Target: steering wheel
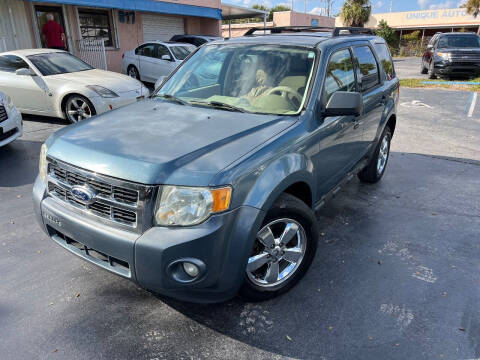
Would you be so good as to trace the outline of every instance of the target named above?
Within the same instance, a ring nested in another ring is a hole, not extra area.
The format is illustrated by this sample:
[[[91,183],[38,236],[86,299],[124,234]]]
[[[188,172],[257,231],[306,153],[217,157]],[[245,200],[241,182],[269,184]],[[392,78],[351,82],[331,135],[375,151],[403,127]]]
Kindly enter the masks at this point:
[[[287,97],[287,93],[291,95],[297,100],[299,104],[302,102],[302,97],[298,92],[287,86],[278,86],[269,90],[264,94],[266,95],[270,95],[277,92],[280,92],[281,96],[290,100],[291,99]]]

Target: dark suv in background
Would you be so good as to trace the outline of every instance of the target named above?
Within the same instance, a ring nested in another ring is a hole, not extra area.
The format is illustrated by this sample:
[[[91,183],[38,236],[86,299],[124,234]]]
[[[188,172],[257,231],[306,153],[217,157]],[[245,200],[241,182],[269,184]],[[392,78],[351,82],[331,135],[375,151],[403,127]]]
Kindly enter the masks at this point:
[[[184,300],[199,302],[220,302],[239,293],[248,300],[265,300],[286,292],[302,278],[314,258],[319,236],[319,228],[314,212],[356,175],[365,183],[377,183],[384,175],[388,160],[391,140],[395,132],[399,85],[388,48],[383,39],[354,29],[305,29],[299,32],[246,37],[208,43],[200,47],[169,76],[150,98],[63,129],[52,135],[41,147],[39,174],[34,187],[34,207],[42,228],[53,241],[73,253],[107,270],[136,282],[147,289]]]
[[[445,76],[474,77],[480,75],[480,37],[474,33],[465,33],[453,32],[451,33],[438,33],[433,36],[427,47],[422,59],[421,70],[422,74],[429,74],[429,79],[434,79],[438,76]]]

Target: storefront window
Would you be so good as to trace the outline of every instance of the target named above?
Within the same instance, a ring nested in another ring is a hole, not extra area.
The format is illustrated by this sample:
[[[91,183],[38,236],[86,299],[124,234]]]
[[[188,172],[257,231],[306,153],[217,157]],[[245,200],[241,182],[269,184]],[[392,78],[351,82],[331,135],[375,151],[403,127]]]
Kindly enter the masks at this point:
[[[79,9],[78,12],[79,16],[80,30],[82,39],[89,40],[100,39],[104,40],[105,47],[113,47],[113,30],[110,12],[106,10],[101,10]]]

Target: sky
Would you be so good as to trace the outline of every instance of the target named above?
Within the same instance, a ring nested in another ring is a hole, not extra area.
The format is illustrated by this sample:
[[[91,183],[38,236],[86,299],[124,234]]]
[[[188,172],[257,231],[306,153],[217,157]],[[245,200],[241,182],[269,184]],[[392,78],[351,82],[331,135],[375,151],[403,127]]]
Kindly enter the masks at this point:
[[[436,9],[449,8],[456,8],[463,4],[466,0],[371,0],[372,10],[375,13],[389,12],[390,8],[390,4],[392,1],[392,11],[396,12],[401,11],[410,11]],[[320,14],[325,6],[325,0],[294,0],[294,11],[304,12],[306,3],[307,12],[318,14]],[[255,4],[262,4],[268,7],[270,7],[281,4],[291,7],[292,0],[221,0],[224,2],[250,7]],[[338,14],[343,4],[344,0],[333,0],[333,15]]]

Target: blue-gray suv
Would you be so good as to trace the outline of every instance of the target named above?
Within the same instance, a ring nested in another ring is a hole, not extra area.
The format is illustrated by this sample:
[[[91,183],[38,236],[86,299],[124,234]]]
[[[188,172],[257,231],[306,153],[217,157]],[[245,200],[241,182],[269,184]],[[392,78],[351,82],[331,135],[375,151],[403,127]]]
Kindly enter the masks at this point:
[[[206,44],[198,49],[162,83],[150,98],[62,129],[51,136],[41,148],[38,177],[34,186],[34,207],[41,226],[51,239],[69,251],[107,270],[134,281],[148,290],[191,302],[220,302],[239,294],[245,299],[255,301],[268,299],[288,291],[304,276],[314,257],[319,233],[314,212],[356,174],[362,182],[375,183],[383,177],[388,162],[391,139],[395,131],[399,84],[388,48],[384,40],[360,29],[284,28],[262,36],[250,36]]]

